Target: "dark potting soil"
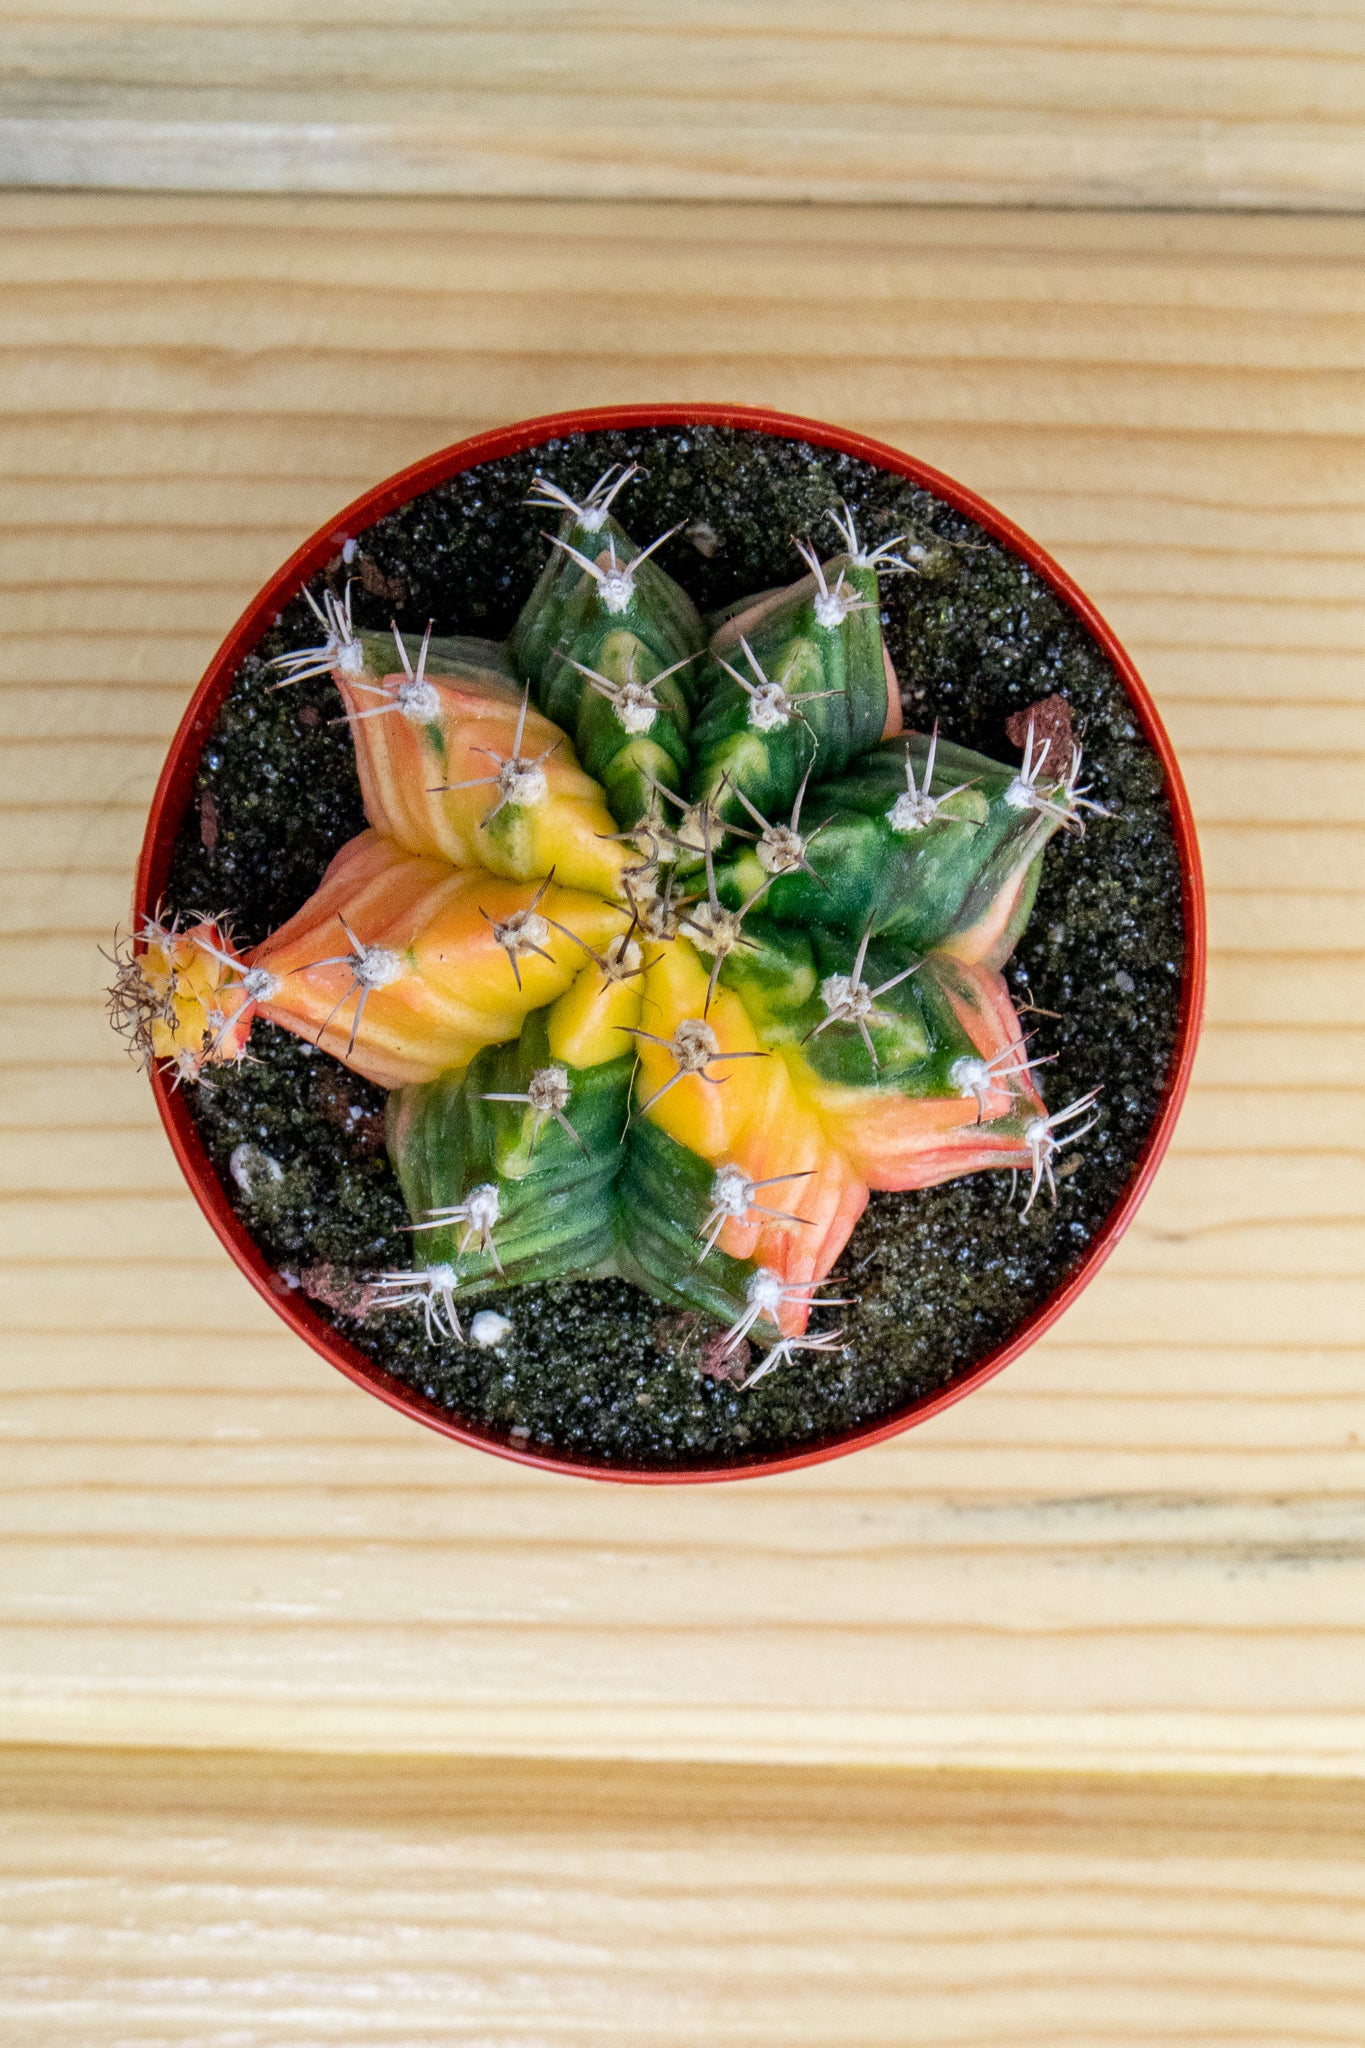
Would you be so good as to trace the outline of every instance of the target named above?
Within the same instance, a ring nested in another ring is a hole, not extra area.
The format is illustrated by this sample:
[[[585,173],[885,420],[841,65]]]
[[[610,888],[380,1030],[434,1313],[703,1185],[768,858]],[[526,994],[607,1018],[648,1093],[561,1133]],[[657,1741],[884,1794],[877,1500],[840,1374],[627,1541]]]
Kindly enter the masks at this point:
[[[867,544],[907,530],[927,549],[922,574],[886,577],[883,619],[911,728],[929,729],[1007,762],[1019,757],[1004,728],[1012,712],[1060,691],[1085,741],[1085,782],[1113,815],[1051,842],[1033,918],[1007,974],[1020,1002],[1036,1005],[1034,1050],[1057,1056],[1039,1077],[1052,1107],[1100,1085],[1099,1125],[1059,1160],[1057,1207],[1041,1199],[1024,1221],[1006,1174],[984,1173],[920,1193],[874,1195],[838,1266],[858,1304],[839,1313],[848,1349],[776,1371],[747,1393],[698,1369],[713,1328],[670,1313],[624,1281],[570,1282],[486,1297],[513,1325],[496,1348],[426,1341],[420,1314],[350,1315],[366,1273],[412,1263],[408,1218],[383,1147],[383,1094],[292,1035],[258,1022],[251,1065],[217,1072],[190,1107],[236,1210],[289,1287],[299,1286],[350,1341],[442,1409],[519,1445],[642,1467],[752,1460],[866,1427],[950,1383],[1017,1326],[1074,1268],[1130,1179],[1161,1099],[1177,1027],[1183,943],[1179,868],[1161,770],[1105,657],[1073,616],[1027,566],[951,507],[901,478],[840,454],[739,429],[681,428],[570,437],[466,472],[370,527],[328,572],[335,588],[350,574],[357,624],[505,637],[544,560],[546,514],[523,503],[537,469],[579,496],[612,461],[643,464],[619,511],[640,544],[682,521],[659,557],[705,612],[795,576],[791,536],[811,532],[837,544],[827,511],[846,499]],[[206,747],[167,889],[170,909],[228,912],[240,944],[259,942],[311,894],[335,850],[365,825],[350,738],[327,678],[272,691],[271,656],[316,642],[316,622],[300,597],[242,666]]]

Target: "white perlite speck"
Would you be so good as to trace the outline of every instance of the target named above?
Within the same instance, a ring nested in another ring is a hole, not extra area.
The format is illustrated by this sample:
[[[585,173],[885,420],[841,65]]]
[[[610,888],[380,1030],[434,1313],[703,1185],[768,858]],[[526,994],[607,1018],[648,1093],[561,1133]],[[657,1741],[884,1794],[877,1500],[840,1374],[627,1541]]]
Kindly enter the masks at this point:
[[[249,1198],[260,1192],[264,1185],[283,1181],[283,1168],[280,1162],[259,1147],[249,1143],[243,1143],[235,1147],[228,1161],[230,1175],[243,1194]]]

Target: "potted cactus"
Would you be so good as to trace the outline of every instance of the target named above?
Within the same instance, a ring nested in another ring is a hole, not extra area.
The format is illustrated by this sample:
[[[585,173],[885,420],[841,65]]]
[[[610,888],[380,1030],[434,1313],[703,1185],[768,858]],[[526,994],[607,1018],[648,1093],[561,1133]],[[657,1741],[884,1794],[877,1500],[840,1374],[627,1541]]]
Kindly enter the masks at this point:
[[[809,423],[695,409],[540,422],[446,452],[356,506],[283,570],[227,643],[186,719],[159,789],[114,997],[116,1017],[151,1064],[171,1138],[221,1236],[296,1327],[354,1378],[438,1427],[511,1454],[626,1477],[724,1476],[826,1455],[910,1422],[984,1378],[1058,1310],[1117,1235],[1168,1133],[1192,1052],[1200,982],[1198,868],[1177,774],[1149,703],[1119,650],[1058,571],[986,508],[905,458]],[[1109,1003],[1087,991],[1079,1034],[1057,1002],[1108,946]]]

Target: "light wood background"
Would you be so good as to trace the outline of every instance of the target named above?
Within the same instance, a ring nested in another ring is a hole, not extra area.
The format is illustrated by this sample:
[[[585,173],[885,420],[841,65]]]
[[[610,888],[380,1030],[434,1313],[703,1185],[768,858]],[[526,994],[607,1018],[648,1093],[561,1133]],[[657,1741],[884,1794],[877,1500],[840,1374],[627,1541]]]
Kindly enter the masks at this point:
[[[907,2042],[1003,2048],[1359,2047],[1365,1793],[1359,1785],[1192,1782],[799,1770],[484,1765],[451,1759],[356,1758],[341,1773],[308,1757],[180,1756],[50,1750],[13,1755],[1,1781],[9,1816],[0,1844],[5,1921],[0,2020],[6,2042],[128,2048],[128,2044],[568,2044],[572,2047],[879,2048]]]
[[[807,7],[627,8],[317,7],[44,5],[4,9],[0,144],[11,177],[108,185],[297,183],[591,195],[550,199],[16,192],[0,199],[0,1216],[0,1298],[0,2037],[51,2048],[374,2043],[935,2044],[935,2048],[1323,2047],[1364,2039],[1361,1333],[1365,1332],[1365,577],[1365,222],[1360,222],[1360,8],[893,6]],[[746,400],[839,420],[914,450],[997,501],[1059,555],[1115,623],[1150,681],[1188,770],[1212,889],[1210,1024],[1178,1141],[1130,1238],[1058,1330],[988,1390],[900,1442],[806,1475],[662,1495],[538,1477],[434,1440],[329,1374],[230,1270],[181,1186],[142,1085],[105,1032],[97,947],[123,912],[147,799],[180,708],[215,644],[269,570],[343,501],[397,466],[476,428],[564,405],[681,397]],[[677,203],[712,196],[1050,199],[1073,211]],[[1314,205],[1319,215],[1080,211],[1091,200]]]
[[[864,0],[355,0],[0,0],[0,180],[61,185],[544,196],[1074,205],[1359,208],[1365,199],[1365,12],[1352,0]]]

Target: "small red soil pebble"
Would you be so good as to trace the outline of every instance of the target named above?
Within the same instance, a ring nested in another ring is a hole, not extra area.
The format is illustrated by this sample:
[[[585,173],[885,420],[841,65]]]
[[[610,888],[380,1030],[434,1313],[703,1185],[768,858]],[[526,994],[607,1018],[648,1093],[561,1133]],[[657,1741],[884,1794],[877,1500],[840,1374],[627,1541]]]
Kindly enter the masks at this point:
[[[218,844],[220,824],[219,807],[215,796],[210,790],[203,790],[199,798],[199,821],[201,846],[211,854]]]
[[[407,594],[406,584],[400,576],[387,577],[378,564],[361,555],[356,564],[362,586],[368,594],[388,600],[398,606],[405,602]]]
[[[747,1338],[731,1344],[723,1330],[712,1335],[702,1350],[698,1363],[698,1370],[705,1376],[738,1384],[748,1377],[752,1356],[751,1346]]]
[[[1033,727],[1036,754],[1038,748],[1046,746],[1045,762],[1048,773],[1059,776],[1065,773],[1070,764],[1075,738],[1069,702],[1062,694],[1055,693],[1012,714],[1005,724],[1006,736],[1021,753],[1027,744],[1030,722]]]
[[[327,1121],[346,1134],[363,1156],[375,1156],[385,1148],[385,1120],[383,1112],[358,1102],[348,1085],[344,1072],[327,1067],[315,1073],[310,1090],[312,1105]]]
[[[662,1354],[717,1380],[740,1382],[747,1376],[752,1354],[748,1341],[744,1340],[727,1350],[726,1332],[718,1331],[697,1312],[691,1311],[657,1319],[653,1331],[655,1345]]]
[[[327,1262],[304,1268],[299,1275],[300,1284],[305,1295],[338,1313],[362,1319],[373,1305],[374,1287],[348,1271]]]
[[[366,592],[397,605],[405,603],[407,596],[407,585],[401,576],[387,576],[378,564],[356,551],[352,552],[349,561],[345,552],[341,551],[330,557],[323,572],[334,592],[339,596],[350,578],[357,577]]]

